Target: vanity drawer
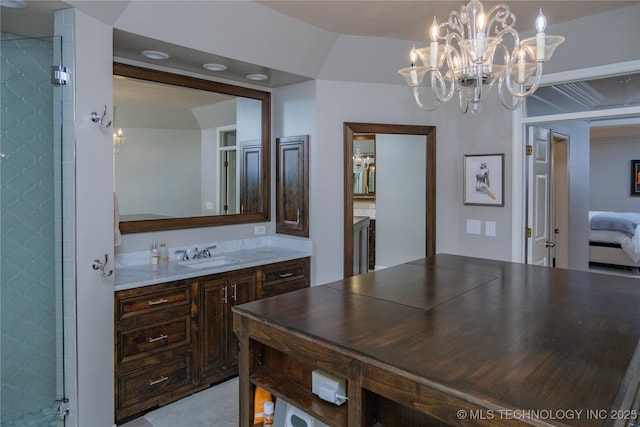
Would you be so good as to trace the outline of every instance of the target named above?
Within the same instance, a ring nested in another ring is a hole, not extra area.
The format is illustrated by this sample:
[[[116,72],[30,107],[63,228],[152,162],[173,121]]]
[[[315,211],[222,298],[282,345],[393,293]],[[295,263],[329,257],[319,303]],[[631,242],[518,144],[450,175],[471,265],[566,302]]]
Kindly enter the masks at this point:
[[[157,404],[170,400],[173,391],[180,388],[192,388],[193,373],[191,353],[179,358],[163,363],[139,370],[133,371],[118,377],[118,409],[123,409],[136,403],[153,401]]]
[[[264,268],[264,280],[261,287],[261,293],[260,297],[268,297],[304,288],[309,286],[309,275],[308,273],[309,263],[307,258],[303,259],[295,260],[272,265]]]
[[[141,294],[135,294],[129,295],[126,290],[117,295],[116,320],[123,320],[135,316],[178,307],[187,307],[187,312],[190,308],[192,298],[190,285],[186,284],[184,285],[172,286],[162,285],[162,291],[155,286],[149,287],[148,291]]]
[[[152,324],[144,327],[133,329],[129,329],[117,332],[118,363],[125,363],[133,359],[144,357],[161,352],[175,349],[181,346],[187,347],[191,343],[190,332],[191,318],[188,316],[161,323]]]

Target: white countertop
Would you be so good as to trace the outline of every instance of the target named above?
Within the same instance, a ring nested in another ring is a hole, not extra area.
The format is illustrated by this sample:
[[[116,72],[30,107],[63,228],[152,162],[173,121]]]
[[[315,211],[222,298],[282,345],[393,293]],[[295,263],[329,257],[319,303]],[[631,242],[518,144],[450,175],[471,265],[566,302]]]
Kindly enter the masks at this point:
[[[131,265],[116,265],[115,274],[115,291],[185,279],[231,271],[311,256],[311,251],[303,248],[292,249],[274,245],[250,248],[227,252],[217,253],[210,260],[221,257],[237,259],[239,261],[217,267],[195,268],[185,266],[179,261],[172,260],[168,263],[153,265],[149,264]],[[207,262],[205,257],[201,262]]]

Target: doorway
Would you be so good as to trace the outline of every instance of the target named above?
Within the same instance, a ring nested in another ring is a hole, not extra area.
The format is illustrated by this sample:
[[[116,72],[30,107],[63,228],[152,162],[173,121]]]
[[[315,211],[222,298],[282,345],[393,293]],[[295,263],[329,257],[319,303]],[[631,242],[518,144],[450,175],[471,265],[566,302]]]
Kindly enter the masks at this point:
[[[527,133],[528,137],[527,163],[528,177],[527,193],[526,198],[528,202],[527,217],[527,229],[531,237],[527,241],[527,262],[536,265],[555,267],[568,268],[569,258],[569,151],[570,137],[554,130],[539,126],[529,126]]]
[[[65,86],[52,84],[50,70],[61,58],[61,37],[23,38],[3,33],[0,43],[1,72],[3,79],[0,94],[2,117],[0,154],[0,267],[1,341],[0,373],[2,392],[0,402],[1,425],[30,425],[65,426],[64,416],[67,407],[65,399],[63,285],[65,278],[63,244],[63,200],[71,196],[63,194],[62,153],[62,100]],[[25,58],[33,65],[24,66]]]
[[[514,171],[521,170],[525,173],[513,175],[513,188],[522,190],[513,192],[513,204],[522,208],[513,210],[512,235],[512,260],[520,262],[533,263],[532,242],[533,229],[528,222],[534,209],[541,210],[535,205],[537,199],[530,196],[534,184],[532,170],[527,168],[531,158],[525,151],[531,143],[530,134],[532,127],[543,127],[569,137],[570,141],[566,144],[568,168],[566,172],[568,192],[568,213],[565,217],[568,241],[567,268],[588,271],[590,258],[589,235],[589,210],[638,210],[632,207],[617,206],[629,199],[628,194],[616,190],[628,185],[628,177],[614,178],[614,173],[607,173],[607,186],[604,193],[596,193],[590,178],[592,163],[591,147],[594,128],[619,129],[640,118],[640,76],[637,71],[637,61],[606,66],[549,75],[547,86],[540,87],[534,96],[527,98],[525,108],[514,114],[513,160]],[[619,175],[623,170],[622,163],[628,169],[628,160],[614,166]],[[601,203],[601,194],[607,194],[612,202]],[[556,267],[562,261],[559,254],[556,258]],[[549,230],[554,231],[556,227],[549,223]],[[586,98],[579,94],[590,94]]]
[[[435,164],[435,127],[431,126],[397,125],[389,124],[357,123],[344,123],[344,157],[345,161],[344,176],[344,277],[354,276],[354,140],[359,134],[376,135],[396,135],[415,136],[414,140],[408,144],[422,144],[424,158],[419,159],[419,166],[413,169],[420,169],[424,177],[424,184],[419,192],[411,194],[413,201],[421,205],[420,213],[416,212],[412,217],[414,209],[403,206],[393,206],[389,208],[408,214],[411,218],[410,224],[403,218],[402,223],[409,226],[413,223],[419,223],[424,232],[424,240],[420,243],[424,249],[424,255],[429,256],[435,254],[435,179],[436,175]],[[384,184],[376,177],[376,197]],[[376,174],[381,160],[376,156]],[[380,140],[376,137],[376,147]],[[404,171],[412,169],[406,167]]]

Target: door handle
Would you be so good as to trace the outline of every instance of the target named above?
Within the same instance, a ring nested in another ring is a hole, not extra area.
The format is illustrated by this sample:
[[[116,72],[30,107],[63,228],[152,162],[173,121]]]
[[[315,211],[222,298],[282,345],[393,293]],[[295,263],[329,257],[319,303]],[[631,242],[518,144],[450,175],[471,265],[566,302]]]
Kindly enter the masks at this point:
[[[555,247],[555,243],[547,241],[546,243],[545,241],[545,247],[549,248],[550,247]]]

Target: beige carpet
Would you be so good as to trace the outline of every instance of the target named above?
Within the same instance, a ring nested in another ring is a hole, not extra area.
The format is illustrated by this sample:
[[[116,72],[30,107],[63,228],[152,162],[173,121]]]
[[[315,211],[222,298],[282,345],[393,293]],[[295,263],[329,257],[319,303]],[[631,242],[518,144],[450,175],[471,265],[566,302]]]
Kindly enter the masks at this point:
[[[239,426],[238,383],[238,377],[192,395],[148,413],[143,418],[154,427],[235,427]]]

